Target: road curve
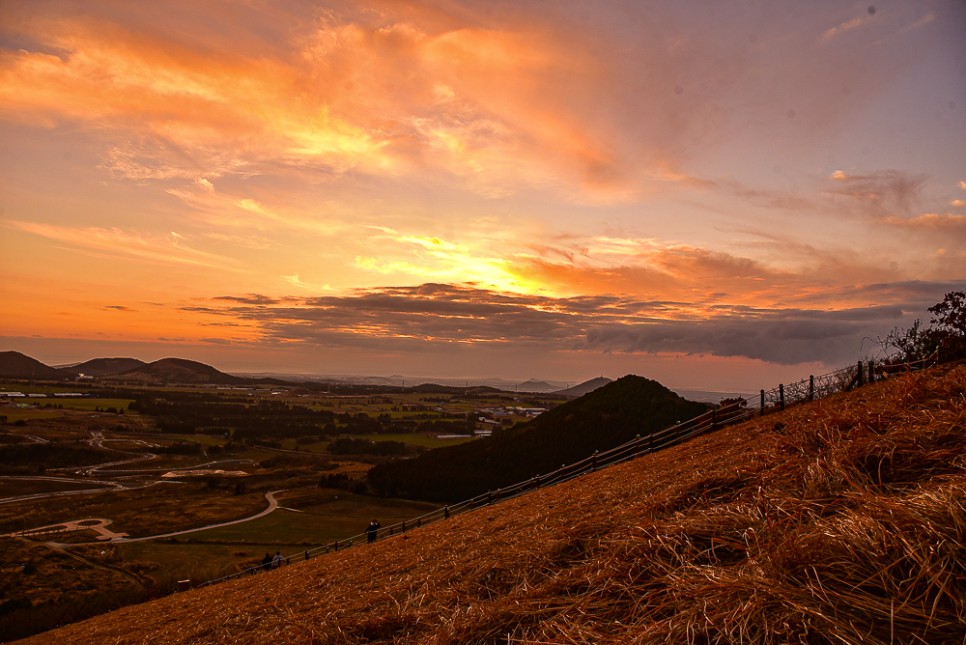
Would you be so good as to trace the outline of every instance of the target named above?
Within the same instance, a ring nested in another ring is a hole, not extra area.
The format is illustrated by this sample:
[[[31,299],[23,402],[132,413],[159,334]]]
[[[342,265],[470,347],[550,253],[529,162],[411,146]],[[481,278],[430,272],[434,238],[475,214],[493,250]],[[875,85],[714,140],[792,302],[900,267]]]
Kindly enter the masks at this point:
[[[149,536],[133,538],[124,537],[112,539],[109,543],[114,544],[146,541],[178,536],[223,527],[251,521],[265,516],[278,509],[278,503],[275,497],[276,493],[284,492],[281,490],[276,490],[265,493],[265,497],[268,502],[268,507],[256,514],[240,519],[179,531]],[[96,544],[105,544],[104,540],[97,542],[75,543],[66,544],[63,546],[76,546]]]

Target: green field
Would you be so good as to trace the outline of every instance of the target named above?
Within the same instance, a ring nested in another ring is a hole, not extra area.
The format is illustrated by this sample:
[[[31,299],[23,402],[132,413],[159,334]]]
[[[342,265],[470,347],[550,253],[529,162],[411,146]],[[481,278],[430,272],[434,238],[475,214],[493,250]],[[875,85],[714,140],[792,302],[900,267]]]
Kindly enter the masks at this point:
[[[462,443],[473,440],[473,437],[457,439],[440,439],[435,436],[420,432],[412,433],[384,434],[354,435],[354,437],[373,441],[396,441],[416,446],[427,448],[434,448]]]
[[[37,408],[33,407],[22,407],[5,405],[0,407],[0,416],[6,417],[8,424],[12,424],[18,421],[24,421],[55,418],[63,414],[57,410]]]
[[[103,410],[110,408],[121,410],[126,410],[133,399],[103,398],[71,398],[57,397],[59,398],[33,399],[39,405],[45,405],[49,403],[65,409],[69,409],[95,411],[99,408]]]
[[[151,577],[170,580],[182,579],[205,580],[235,572],[269,552],[279,551],[297,562],[305,551],[362,534],[371,519],[375,517],[385,526],[411,519],[437,509],[433,504],[361,496],[338,490],[311,492],[300,499],[280,500],[278,510],[257,520],[183,535],[176,538],[133,543],[118,544],[119,554],[125,561],[144,560],[159,563],[161,568]],[[294,510],[294,505],[303,506]]]

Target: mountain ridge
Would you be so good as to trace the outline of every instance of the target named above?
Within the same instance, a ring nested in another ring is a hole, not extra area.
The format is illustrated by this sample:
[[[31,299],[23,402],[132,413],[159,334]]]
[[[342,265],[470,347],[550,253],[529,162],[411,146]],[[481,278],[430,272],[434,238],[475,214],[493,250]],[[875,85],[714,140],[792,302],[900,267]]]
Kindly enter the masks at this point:
[[[514,391],[523,385],[504,381],[504,387],[495,384],[499,379],[487,379],[469,386],[469,380],[461,385],[418,379],[407,379],[419,383],[413,387],[400,384],[406,380],[402,376],[380,377],[326,377],[306,375],[277,375],[273,373],[229,374],[208,364],[188,359],[170,357],[150,362],[128,357],[99,357],[75,364],[57,367],[51,366],[18,351],[0,351],[0,377],[20,379],[64,380],[75,379],[81,374],[101,379],[136,380],[146,383],[178,383],[177,378],[181,378],[184,384],[267,384],[280,385],[332,383],[394,387],[419,391],[429,391],[435,388],[439,391],[454,392],[471,390],[477,392],[497,391],[506,392]],[[536,388],[522,391],[530,392],[553,393],[554,386],[550,382],[531,380],[527,382]],[[569,389],[576,391],[596,378]]]

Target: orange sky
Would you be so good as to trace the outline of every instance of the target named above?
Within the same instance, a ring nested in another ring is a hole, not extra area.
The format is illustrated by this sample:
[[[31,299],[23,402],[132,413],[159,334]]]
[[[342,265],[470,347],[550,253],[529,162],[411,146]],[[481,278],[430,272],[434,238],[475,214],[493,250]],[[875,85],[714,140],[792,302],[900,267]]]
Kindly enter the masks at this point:
[[[875,339],[920,317],[948,291],[966,289],[966,4],[954,1],[847,3],[488,2],[126,1],[3,0],[0,6],[0,294],[7,303],[0,344],[55,365],[99,356],[186,357],[227,370],[427,377],[578,380],[636,372],[677,387],[754,390],[875,355]]]

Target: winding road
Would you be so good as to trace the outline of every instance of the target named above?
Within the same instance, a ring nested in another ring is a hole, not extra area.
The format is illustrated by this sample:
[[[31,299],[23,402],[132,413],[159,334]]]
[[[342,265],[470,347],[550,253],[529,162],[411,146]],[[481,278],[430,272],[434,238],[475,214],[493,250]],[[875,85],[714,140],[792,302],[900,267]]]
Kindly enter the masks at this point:
[[[54,541],[45,542],[50,546],[57,548],[94,545],[108,543],[122,543],[139,542],[173,537],[243,523],[258,519],[267,515],[279,508],[275,495],[284,491],[276,490],[265,493],[265,498],[268,503],[267,507],[258,513],[242,518],[225,522],[216,523],[194,528],[142,537],[131,538],[124,534],[114,533],[106,528],[113,522],[105,518],[88,518],[39,527],[0,535],[0,537],[29,537],[46,534],[90,530],[101,534],[99,541],[62,543]]]
[[[159,458],[155,453],[137,453],[108,448],[103,443],[113,440],[105,437],[102,431],[91,431],[90,445],[131,456],[130,458],[103,463],[92,466],[51,469],[47,472],[71,472],[78,477],[64,477],[20,475],[0,476],[0,480],[23,481],[41,481],[96,485],[98,487],[36,493],[0,498],[0,504],[88,494],[113,490],[134,490],[172,482],[168,480],[156,480],[137,483],[125,483],[102,479],[88,479],[92,475],[158,475],[161,471],[168,472],[187,471],[212,468],[229,464],[252,464],[250,459],[230,459],[206,462],[189,466],[114,470],[104,470],[110,467],[149,461]],[[99,541],[76,543],[47,542],[52,547],[80,546],[109,543],[137,542],[172,537],[247,522],[266,516],[279,508],[275,495],[283,490],[275,490],[264,494],[269,506],[254,515],[230,521],[156,535],[132,538],[123,533],[115,533],[106,528],[113,521],[106,518],[85,518],[4,534],[0,537],[28,537],[45,534],[85,530],[91,530],[100,534]],[[143,441],[143,445],[148,448],[157,446]]]

